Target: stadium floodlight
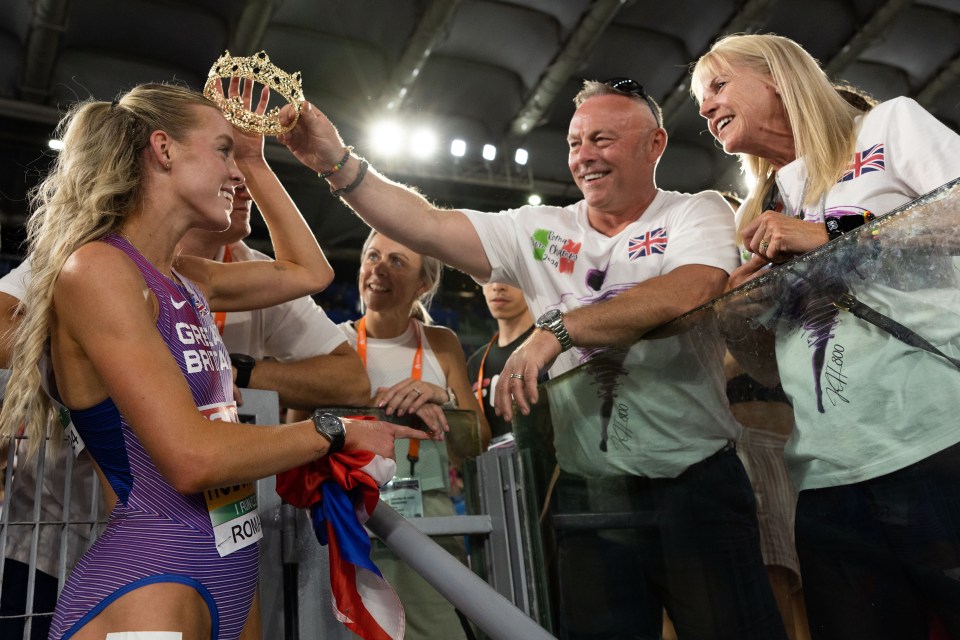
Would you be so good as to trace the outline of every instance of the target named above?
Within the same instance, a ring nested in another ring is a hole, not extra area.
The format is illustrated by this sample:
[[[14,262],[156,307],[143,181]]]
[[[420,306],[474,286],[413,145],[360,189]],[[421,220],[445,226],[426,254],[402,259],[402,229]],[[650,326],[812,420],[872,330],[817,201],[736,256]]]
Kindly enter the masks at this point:
[[[437,147],[437,138],[433,131],[426,128],[421,128],[413,133],[410,140],[410,150],[413,156],[422,159],[430,158],[435,152]]]
[[[380,155],[385,156],[391,156],[396,154],[400,150],[403,140],[403,130],[397,122],[390,120],[378,122],[371,130],[371,145],[373,150]]]

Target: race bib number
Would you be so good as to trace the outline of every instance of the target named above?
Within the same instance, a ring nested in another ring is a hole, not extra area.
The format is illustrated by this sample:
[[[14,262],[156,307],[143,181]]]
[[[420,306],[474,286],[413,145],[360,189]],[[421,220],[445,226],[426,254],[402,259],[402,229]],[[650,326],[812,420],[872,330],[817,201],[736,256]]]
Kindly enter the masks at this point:
[[[206,490],[203,493],[213,530],[218,553],[222,557],[255,543],[263,537],[261,521],[258,514],[255,486],[252,482]],[[235,401],[198,407],[200,411],[206,419],[230,422],[240,422]]]
[[[405,518],[410,519],[423,517],[423,501],[419,478],[395,478],[381,488],[380,498],[392,507]]]

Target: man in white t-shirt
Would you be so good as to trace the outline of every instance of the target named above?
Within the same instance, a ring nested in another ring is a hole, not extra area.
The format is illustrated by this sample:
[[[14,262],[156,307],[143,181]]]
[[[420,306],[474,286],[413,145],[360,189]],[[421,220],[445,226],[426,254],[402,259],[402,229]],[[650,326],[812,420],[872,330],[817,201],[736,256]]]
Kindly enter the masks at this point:
[[[279,138],[303,163],[327,178],[333,191],[375,229],[420,253],[434,256],[480,281],[502,281],[521,288],[537,321],[534,333],[506,362],[496,394],[496,408],[509,421],[514,400],[524,415],[538,398],[537,376],[547,368],[554,380],[548,385],[560,476],[553,505],[565,513],[635,512],[631,527],[580,533],[558,530],[559,622],[565,637],[659,637],[661,612],[666,607],[681,637],[785,638],[785,634],[762,565],[752,491],[732,446],[740,431],[726,404],[722,366],[723,345],[712,323],[660,339],[637,342],[647,332],[722,293],[729,272],[737,266],[732,216],[719,193],[680,194],[657,189],[654,169],[668,142],[658,105],[631,79],[584,83],[568,132],[569,168],[585,199],[568,207],[525,207],[496,214],[436,209],[420,195],[377,174],[366,161],[349,154],[332,124],[317,109],[305,110],[296,128]],[[582,363],[590,384],[569,384],[556,376]]]

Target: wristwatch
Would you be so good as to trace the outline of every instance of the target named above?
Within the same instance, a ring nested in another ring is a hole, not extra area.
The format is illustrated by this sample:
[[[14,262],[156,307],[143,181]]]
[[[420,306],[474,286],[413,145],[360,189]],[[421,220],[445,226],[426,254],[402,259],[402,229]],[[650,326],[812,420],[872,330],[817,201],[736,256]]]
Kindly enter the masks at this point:
[[[239,353],[230,353],[231,364],[237,369],[237,377],[235,383],[238,388],[247,388],[249,384],[251,373],[256,364],[256,360],[252,357],[248,355]]]
[[[563,315],[561,311],[557,309],[553,309],[546,312],[539,317],[535,323],[535,328],[542,329],[552,332],[559,342],[561,347],[561,352],[565,352],[573,347],[573,342],[563,323]]]
[[[343,449],[345,442],[345,436],[346,432],[344,423],[340,418],[333,414],[315,410],[312,417],[317,433],[327,439],[330,443],[328,454],[336,453]]]
[[[871,211],[865,211],[861,213],[859,212],[840,215],[827,215],[824,220],[825,225],[828,233],[828,240],[832,240],[842,235],[847,232],[851,231],[874,219],[876,217]]]

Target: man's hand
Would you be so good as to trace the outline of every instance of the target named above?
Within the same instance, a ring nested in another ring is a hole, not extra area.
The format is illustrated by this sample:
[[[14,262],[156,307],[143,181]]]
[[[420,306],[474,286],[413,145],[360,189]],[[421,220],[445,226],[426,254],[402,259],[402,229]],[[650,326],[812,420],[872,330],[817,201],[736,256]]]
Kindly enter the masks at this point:
[[[513,420],[513,403],[515,401],[522,415],[528,415],[532,404],[536,403],[538,399],[537,385],[539,373],[550,367],[561,352],[559,341],[549,330],[537,329],[531,335],[509,358],[502,369],[496,390],[495,401],[495,411],[507,421]]]
[[[395,439],[411,439],[422,440],[430,438],[430,434],[419,430],[390,423],[377,421],[347,419],[343,419],[346,433],[345,438],[344,450],[366,450],[386,458],[395,459]]]
[[[277,137],[278,141],[286,146],[299,161],[317,173],[328,171],[343,158],[345,145],[336,128],[323,113],[309,102],[304,102],[296,125],[289,131]],[[293,120],[295,111],[292,105],[285,105],[278,116],[282,125],[287,127]]]
[[[239,387],[233,382],[233,390],[234,400],[238,407],[243,406],[243,401],[241,392]]]

